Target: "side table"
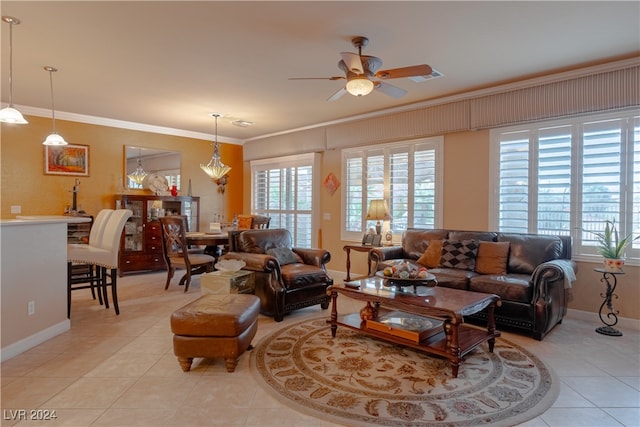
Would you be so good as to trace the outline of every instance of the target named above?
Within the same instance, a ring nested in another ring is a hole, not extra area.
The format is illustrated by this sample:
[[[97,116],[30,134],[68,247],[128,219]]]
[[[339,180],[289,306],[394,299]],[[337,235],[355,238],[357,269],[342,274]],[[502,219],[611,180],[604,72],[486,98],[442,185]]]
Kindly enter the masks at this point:
[[[200,280],[201,290],[201,294],[254,294],[255,290],[255,277],[253,271],[240,270],[238,271],[216,271],[202,274]]]
[[[602,274],[601,282],[606,284],[606,291],[599,295],[604,298],[604,300],[599,309],[599,315],[600,319],[605,326],[603,326],[596,328],[596,332],[610,336],[623,336],[622,332],[614,328],[618,321],[617,315],[619,311],[613,309],[612,299],[614,296],[617,300],[618,296],[614,292],[617,285],[617,275],[623,275],[624,271],[612,272],[602,268],[595,268],[593,270]],[[605,305],[606,307],[606,320],[603,312],[605,312]]]
[[[371,273],[371,262],[368,256],[368,253],[375,247],[364,245],[359,244],[357,245],[345,245],[342,249],[346,251],[346,277],[345,281],[351,281],[350,272],[351,263],[350,258],[350,254],[351,250],[359,252],[365,252],[367,253],[368,275],[372,274]]]

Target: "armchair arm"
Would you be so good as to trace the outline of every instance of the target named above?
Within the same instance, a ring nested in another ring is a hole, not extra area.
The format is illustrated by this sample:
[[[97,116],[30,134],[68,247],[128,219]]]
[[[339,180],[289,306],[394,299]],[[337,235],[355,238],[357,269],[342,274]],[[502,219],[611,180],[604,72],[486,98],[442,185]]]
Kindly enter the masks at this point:
[[[571,289],[572,282],[575,278],[576,266],[574,262],[568,259],[557,259],[540,264],[534,271],[532,275],[533,297],[533,304],[535,312],[533,336],[540,340],[554,325],[561,321],[566,314],[571,293]]]
[[[556,259],[541,264],[533,271],[532,278],[534,293],[533,295],[534,301],[540,299],[546,300],[550,298],[553,292],[553,287],[558,287],[561,289],[570,289],[573,281],[575,280],[576,264],[572,260],[564,259]]]
[[[312,248],[293,248],[292,250],[299,256],[302,258],[304,264],[317,266],[318,267],[324,268],[324,265],[330,261],[331,257],[330,252],[324,249]]]
[[[280,276],[280,267],[276,258],[270,255],[265,254],[242,252],[229,252],[220,258],[222,259],[235,259],[244,261],[246,265],[242,269],[262,272],[276,272],[278,277]]]
[[[405,258],[404,253],[402,246],[387,246],[383,247],[376,247],[369,251],[369,260],[372,266],[372,271],[369,273],[373,273],[378,270],[378,264],[386,260],[393,259],[400,259]]]

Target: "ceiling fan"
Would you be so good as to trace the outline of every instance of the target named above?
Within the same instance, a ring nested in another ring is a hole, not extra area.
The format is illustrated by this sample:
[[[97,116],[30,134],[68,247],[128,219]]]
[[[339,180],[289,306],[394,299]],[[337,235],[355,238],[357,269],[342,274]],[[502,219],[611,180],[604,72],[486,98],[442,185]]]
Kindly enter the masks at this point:
[[[383,70],[378,70],[382,65],[382,60],[374,56],[362,55],[362,48],[368,45],[369,39],[362,36],[352,38],[352,45],[358,49],[358,53],[344,52],[340,53],[342,59],[338,62],[338,66],[346,75],[322,78],[292,78],[288,80],[347,80],[346,85],[331,96],[326,100],[333,101],[338,99],[347,93],[357,96],[367,95],[375,89],[391,97],[399,98],[407,94],[406,90],[386,82],[385,80],[408,77],[417,82],[440,76],[442,75],[426,64]]]

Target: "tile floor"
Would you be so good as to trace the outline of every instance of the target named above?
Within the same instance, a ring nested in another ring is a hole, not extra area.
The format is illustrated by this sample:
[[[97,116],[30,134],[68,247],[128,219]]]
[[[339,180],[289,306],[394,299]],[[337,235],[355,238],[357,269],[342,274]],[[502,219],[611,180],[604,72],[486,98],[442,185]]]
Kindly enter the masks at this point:
[[[328,426],[333,424],[293,411],[257,386],[249,369],[249,353],[244,353],[234,374],[227,373],[222,360],[196,359],[191,373],[182,372],[173,354],[169,319],[170,313],[199,296],[199,278],[195,278],[187,295],[175,283],[164,292],[165,272],[124,277],[119,279],[120,315],[101,307],[91,299],[88,290],[75,291],[73,295],[71,330],[1,364],[1,390],[2,426],[36,424],[15,419],[16,409],[56,409],[57,419],[36,425],[96,426]],[[540,416],[527,422],[522,426],[640,426],[640,335],[639,331],[620,328],[625,334],[621,337],[608,337],[593,332],[598,322],[586,322],[569,316],[542,343],[521,335],[504,333],[503,337],[526,347],[552,367],[561,380],[561,393],[553,406]],[[255,342],[276,328],[321,313],[317,306],[298,311],[286,317],[281,325],[261,315]],[[344,298],[339,308],[341,312],[356,311],[357,307]]]

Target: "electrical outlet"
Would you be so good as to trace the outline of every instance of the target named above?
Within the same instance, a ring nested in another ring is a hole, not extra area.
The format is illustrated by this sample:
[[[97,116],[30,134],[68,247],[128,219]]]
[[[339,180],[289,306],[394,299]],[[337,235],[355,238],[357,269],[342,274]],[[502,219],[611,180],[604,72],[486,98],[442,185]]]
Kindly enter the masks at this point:
[[[11,208],[11,214],[20,214],[21,212],[21,206],[19,205],[12,205]]]
[[[28,304],[28,315],[30,316],[35,314],[35,301],[29,301]]]

